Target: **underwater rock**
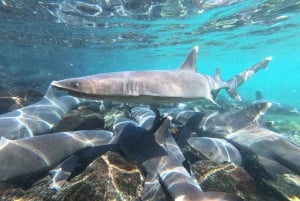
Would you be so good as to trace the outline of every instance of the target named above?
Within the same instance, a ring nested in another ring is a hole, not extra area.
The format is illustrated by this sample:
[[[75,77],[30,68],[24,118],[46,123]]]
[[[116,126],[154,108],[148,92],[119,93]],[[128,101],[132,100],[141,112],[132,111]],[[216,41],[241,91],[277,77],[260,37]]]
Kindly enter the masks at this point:
[[[39,101],[43,96],[44,95],[39,92],[31,89],[13,89],[9,91],[6,90],[2,90],[4,91],[0,93],[0,114],[6,113],[16,109],[24,107],[32,104]]]
[[[104,119],[103,115],[99,113],[99,105],[96,104],[98,103],[89,103],[80,106],[76,109],[65,115],[59,123],[53,127],[53,132],[71,131],[78,130],[84,130],[103,129],[104,127]]]
[[[264,119],[271,122],[270,130],[271,130],[279,134],[300,145],[300,117],[296,115],[271,115],[267,113]]]
[[[1,200],[24,200],[39,201],[43,200],[54,201],[62,201],[70,200],[74,201],[97,200],[137,200],[140,196],[140,190],[142,189],[143,177],[141,172],[136,165],[129,163],[119,154],[112,152],[107,152],[107,153],[95,159],[80,175],[73,177],[70,181],[65,184],[61,190],[57,192],[53,189],[49,189],[49,184],[50,176],[45,177],[38,181],[28,190],[23,190],[19,188],[11,188],[11,186],[3,186],[0,188]]]
[[[61,192],[58,200],[65,200],[69,199],[72,200],[135,200],[140,196],[139,191],[142,187],[142,175],[140,171],[137,166],[127,162],[121,155],[113,152],[109,152],[98,158],[89,165],[83,173],[76,177],[70,180],[69,185]]]
[[[20,98],[18,97],[13,97],[3,96],[5,97],[0,97],[1,102],[0,103],[0,114],[3,114],[13,110],[14,109],[16,109],[22,107],[21,102],[20,103],[16,101]]]
[[[251,157],[251,154],[247,153],[243,150],[243,155],[246,156],[244,163],[246,171],[254,178],[257,188],[257,192],[259,196],[264,197],[258,200],[286,201],[293,200],[299,200],[300,194],[300,177],[295,173],[291,171],[287,171],[290,173],[284,173],[278,168],[278,164],[274,163],[270,160],[265,162],[271,163],[274,168],[275,172],[271,172],[263,167],[261,163],[262,158],[258,157]],[[284,168],[283,166],[279,168]]]
[[[282,196],[283,197],[282,200],[299,200],[300,194],[300,178],[298,175],[290,174],[286,174],[284,175],[279,175],[276,177],[271,179],[266,177],[267,178],[263,178],[263,180],[270,188],[274,193],[274,194],[278,194],[281,195],[276,197],[278,197]]]
[[[199,183],[201,187],[204,191],[216,191],[232,193],[238,195],[248,201],[255,201],[255,189],[256,189],[254,181],[250,175],[242,168],[238,166],[233,163],[220,164],[207,160],[201,160],[191,165],[191,169]]]

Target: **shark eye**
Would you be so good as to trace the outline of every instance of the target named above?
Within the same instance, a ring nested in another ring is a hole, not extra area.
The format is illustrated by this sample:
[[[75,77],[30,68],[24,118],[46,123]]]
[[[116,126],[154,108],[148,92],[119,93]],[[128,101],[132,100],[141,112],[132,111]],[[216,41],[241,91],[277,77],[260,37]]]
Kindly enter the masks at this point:
[[[79,82],[73,81],[70,83],[71,87],[72,87],[76,89],[77,88],[79,88],[80,84]]]

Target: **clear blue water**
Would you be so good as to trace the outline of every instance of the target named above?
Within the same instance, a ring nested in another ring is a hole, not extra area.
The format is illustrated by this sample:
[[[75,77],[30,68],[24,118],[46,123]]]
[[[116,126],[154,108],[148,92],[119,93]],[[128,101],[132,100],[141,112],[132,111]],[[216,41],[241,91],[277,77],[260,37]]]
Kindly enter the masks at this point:
[[[164,15],[145,15],[146,11],[141,12],[129,10],[124,17],[112,12],[115,16],[108,16],[112,13],[104,13],[94,16],[95,9],[102,5],[104,1],[85,1],[84,9],[78,10],[79,1],[14,1],[2,0],[0,6],[0,65],[2,78],[1,87],[35,87],[44,91],[51,81],[66,78],[104,72],[131,70],[158,69],[172,69],[177,68],[194,45],[200,45],[197,64],[198,72],[213,75],[216,67],[221,66],[222,76],[225,80],[268,56],[274,57],[267,70],[261,71],[239,89],[241,96],[246,100],[253,100],[256,89],[262,91],[265,99],[300,107],[299,66],[300,62],[299,51],[300,42],[299,38],[300,32],[300,2],[294,0],[244,1],[228,6],[223,6],[207,9],[201,13],[197,13],[197,9],[188,1],[157,1],[159,5],[169,8],[169,13],[165,11]],[[184,12],[178,8],[179,2],[188,9]],[[93,8],[92,12],[86,8]]]
[[[84,1],[66,0],[50,0],[46,1],[24,0],[0,0],[0,92],[8,92],[14,88],[29,89],[35,89],[44,93],[51,82],[55,80],[106,72],[131,70],[174,69],[180,66],[189,52],[195,45],[199,46],[197,65],[198,73],[213,75],[216,68],[220,66],[222,79],[226,80],[256,63],[269,56],[273,57],[268,69],[260,71],[238,89],[240,96],[247,102],[255,100],[255,91],[260,89],[265,99],[295,107],[300,109],[300,55],[300,0],[241,0],[231,5],[223,5],[210,7],[199,13],[197,7],[191,3],[199,0],[89,0]],[[299,142],[300,114],[296,115],[271,115],[265,119],[275,122],[273,127],[279,132],[293,135],[290,139]],[[111,2],[115,6],[105,9],[105,2]],[[217,2],[222,0],[208,0],[205,2]],[[152,5],[146,4],[140,2],[152,2]],[[131,4],[127,2],[136,2]]]

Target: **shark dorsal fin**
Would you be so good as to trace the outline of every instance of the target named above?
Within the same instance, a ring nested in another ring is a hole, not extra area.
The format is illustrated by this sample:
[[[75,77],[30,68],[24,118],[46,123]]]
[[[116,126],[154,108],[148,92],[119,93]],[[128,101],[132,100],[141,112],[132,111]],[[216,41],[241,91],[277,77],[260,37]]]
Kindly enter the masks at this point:
[[[217,67],[214,75],[214,79],[218,81],[221,81],[222,80],[220,76],[220,67]]]
[[[191,52],[189,53],[184,62],[180,67],[179,70],[191,71],[196,72],[196,60],[198,52],[198,46],[195,46]]]
[[[167,116],[164,120],[163,119],[161,124],[154,134],[156,143],[159,143],[157,144],[161,145],[165,144],[168,134],[168,130],[170,127],[171,121],[171,117]]]

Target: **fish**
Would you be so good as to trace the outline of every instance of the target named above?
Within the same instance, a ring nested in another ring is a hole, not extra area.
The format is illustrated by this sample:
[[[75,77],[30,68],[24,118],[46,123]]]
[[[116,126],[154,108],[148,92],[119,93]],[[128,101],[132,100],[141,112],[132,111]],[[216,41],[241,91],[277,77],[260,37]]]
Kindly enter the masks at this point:
[[[270,56],[268,57],[267,57],[263,60],[259,62],[242,72],[234,76],[229,80],[226,82],[229,83],[229,87],[226,88],[226,89],[228,93],[233,99],[241,101],[241,97],[239,96],[237,92],[237,88],[247,81],[250,78],[258,72],[259,70],[267,68],[268,64],[272,59],[272,57]]]
[[[199,153],[209,160],[219,163],[232,162],[238,165],[242,165],[242,157],[238,149],[233,145],[226,140],[217,138],[205,137],[190,137],[187,141],[188,144],[198,153]]]
[[[1,131],[0,135],[8,139],[18,139],[36,136],[49,133],[54,125],[60,121],[64,114],[75,108],[79,104],[85,102],[86,100],[66,95],[57,97],[54,93],[54,88],[50,86],[47,91],[43,98],[38,102],[34,104],[0,115],[0,125]]]
[[[147,130],[149,128],[149,124],[143,124],[144,120],[148,119],[148,115],[152,116],[152,112],[150,109],[147,116],[143,116],[143,118],[136,118],[138,122],[134,120],[126,118],[121,117],[116,119],[113,128],[114,135],[118,136],[119,142],[118,140],[119,149],[123,154],[125,153],[126,158],[136,162],[137,161],[142,162],[141,158],[147,158],[148,154],[140,151],[141,155],[138,154],[139,152],[135,152],[131,153],[132,151],[131,149],[127,149],[126,146],[127,143],[125,138],[130,134],[130,138],[126,139],[132,141],[131,143],[134,143],[135,147],[139,146],[139,148],[145,147],[153,145],[152,148],[156,152],[160,154],[165,154],[164,150],[152,143],[154,141],[148,141],[147,139],[150,135],[144,135],[151,132],[149,131],[153,129]],[[165,193],[160,183],[156,174],[147,174],[143,187],[141,194],[141,200],[152,200],[163,201],[167,200]],[[146,111],[145,108],[137,107],[139,108],[132,109],[133,113],[143,113]],[[141,137],[145,139],[140,144],[139,142]],[[138,138],[138,142],[134,141]]]
[[[237,97],[236,88],[246,81],[244,74],[242,73],[227,82],[223,81],[220,76],[220,68],[217,69],[214,77],[202,74],[196,72],[196,59],[198,51],[198,46],[195,46],[191,52],[188,55],[180,68],[173,70],[155,70],[133,71],[126,71],[106,73],[67,79],[52,82],[50,86],[66,91],[70,94],[79,97],[107,100],[112,100],[124,102],[133,102],[150,104],[173,103],[187,102],[202,99],[206,99],[215,104],[219,105],[215,102],[214,98],[221,89],[225,88],[233,97]],[[269,59],[262,61],[263,65],[268,63]],[[255,69],[259,70],[259,65]]]
[[[278,115],[287,115],[300,116],[300,108],[295,107],[285,104],[284,104],[277,102],[269,100],[264,99],[263,94],[260,90],[256,90],[256,91],[255,95],[256,99],[254,102],[254,103],[259,102],[265,102],[267,101],[272,103],[271,107],[268,109],[267,114]]]
[[[165,118],[160,124],[158,128],[154,133],[137,126],[133,123],[123,127],[123,130],[120,135],[119,142],[120,149],[124,154],[129,159],[138,163],[145,169],[146,175],[146,181],[157,181],[151,186],[150,182],[144,184],[149,184],[147,190],[152,190],[151,193],[143,194],[142,196],[142,200],[166,200],[166,198],[173,200],[199,201],[210,200],[228,201],[243,200],[235,195],[218,192],[203,192],[197,181],[193,178],[183,165],[174,152],[169,149],[170,145],[167,141],[172,137],[168,131],[171,122],[171,118]],[[165,191],[165,197],[157,192]],[[160,182],[162,187],[158,187]],[[172,145],[176,147],[176,143]],[[157,191],[153,187],[155,186]]]
[[[138,124],[138,126],[150,132],[154,132],[157,128],[157,125],[160,120],[160,115],[148,107],[135,107],[131,109],[131,116]],[[175,140],[170,134],[166,140],[166,145],[171,152],[176,155],[176,157],[182,164],[186,164],[186,160]]]
[[[263,122],[260,118],[271,106],[271,102],[260,102],[252,104],[247,107],[235,112],[228,112],[221,114],[215,113],[207,114],[197,125],[198,129],[205,135],[207,135],[228,140],[240,149],[247,150],[256,155],[260,164],[272,175],[281,174],[288,174],[295,173],[300,174],[300,160],[294,160],[300,157],[300,146],[277,133],[265,127]]]
[[[242,158],[240,153],[236,147],[227,141],[223,139],[204,137],[193,136],[186,139],[187,144],[193,148],[193,150],[202,155],[206,158],[218,163],[232,162],[240,166],[242,162]],[[136,107],[131,109],[131,115],[134,120],[138,122],[139,126],[149,131],[154,125],[155,118],[156,114],[150,109],[146,107]],[[173,137],[169,136],[166,141],[168,148],[172,153],[176,153],[177,157],[181,162],[183,164],[185,161],[185,159],[176,143]],[[187,111],[182,111],[178,113],[176,117],[178,122],[178,118],[188,118],[192,116],[190,115],[195,115],[196,111],[186,110]],[[177,141],[179,138],[177,136]],[[172,145],[176,144],[176,146]]]
[[[1,137],[0,144],[0,159],[1,163],[0,170],[0,182],[7,182],[16,180],[20,178],[40,174],[50,170],[66,159],[84,149],[91,147],[96,147],[104,145],[111,145],[115,144],[114,136],[112,132],[103,130],[81,130],[83,131],[63,132],[55,133],[37,136],[28,138],[13,140],[6,139],[5,137]]]

